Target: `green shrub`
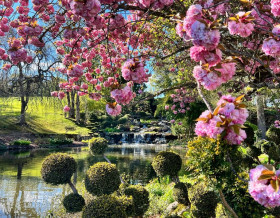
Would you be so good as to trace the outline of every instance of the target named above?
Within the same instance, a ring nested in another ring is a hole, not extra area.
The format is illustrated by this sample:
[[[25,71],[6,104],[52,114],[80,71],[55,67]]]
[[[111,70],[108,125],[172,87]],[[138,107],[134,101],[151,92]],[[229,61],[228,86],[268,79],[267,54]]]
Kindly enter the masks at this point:
[[[280,128],[277,128],[273,126],[272,126],[267,130],[266,135],[267,139],[271,141],[272,141],[278,145],[280,145]]]
[[[125,212],[127,216],[133,216],[135,210],[133,202],[133,198],[130,196],[121,195],[116,197],[118,201],[119,201],[123,208],[123,209]]]
[[[269,149],[274,146],[275,146],[275,143],[274,142],[263,139],[258,141],[253,145],[257,148],[260,149],[262,153],[266,153],[267,154],[269,153]]]
[[[120,130],[116,128],[111,128],[107,127],[107,129],[106,127],[104,131],[108,133],[120,132]]]
[[[106,150],[108,146],[108,142],[105,138],[99,137],[93,137],[93,138],[89,140],[89,146],[90,150],[92,153],[92,154],[96,155],[100,155],[104,154],[104,153]]]
[[[204,185],[205,184],[200,183],[193,186],[189,189],[189,196],[191,203],[191,212],[193,217],[198,218],[202,218],[215,217],[215,210],[217,206],[218,200],[218,199],[215,192],[213,191],[207,190]]]
[[[29,146],[31,143],[31,141],[19,139],[20,140],[13,141],[12,145],[19,146]]]
[[[120,124],[124,124],[128,122],[129,118],[129,114],[127,114],[125,115],[118,120],[119,125]]]
[[[179,182],[181,183],[178,183],[174,186],[173,193],[174,200],[180,203],[180,204],[189,205],[190,203],[188,196],[188,190],[186,184]]]
[[[123,208],[123,207],[116,197],[104,195],[99,197],[98,197],[93,200],[87,205],[84,207],[82,217],[85,218],[93,218],[91,217],[98,218],[125,218],[127,217]]]
[[[173,176],[177,176],[179,171],[180,171],[182,165],[182,161],[181,157],[177,154],[173,152],[169,152],[163,151],[161,152],[159,152],[154,158],[152,164],[153,167],[158,176],[162,177],[163,176],[168,175]]]
[[[63,145],[72,144],[73,142],[73,140],[68,138],[51,138],[50,140],[49,138],[49,143],[52,145]]]
[[[133,200],[134,210],[133,215],[136,216],[143,216],[146,211],[148,210],[149,206],[149,193],[145,188],[140,185],[132,185],[130,186],[124,190],[124,194],[128,196],[132,196]]]
[[[121,182],[120,179],[120,175],[115,165],[114,164],[110,164],[106,162],[99,162],[90,167],[88,171],[87,172],[85,180],[85,186],[88,192],[94,195],[110,194],[117,190],[118,190],[119,187]]]
[[[42,165],[41,171],[41,175],[43,179],[46,183],[49,183],[54,185],[63,184],[70,182],[72,175],[76,172],[77,164],[74,158],[68,155],[60,153],[55,153],[57,154],[52,154],[47,157],[44,161]]]
[[[77,212],[82,211],[83,207],[85,206],[85,202],[84,198],[80,195],[76,193],[72,193],[64,197],[63,202],[63,204],[67,212],[72,213],[73,213]]]

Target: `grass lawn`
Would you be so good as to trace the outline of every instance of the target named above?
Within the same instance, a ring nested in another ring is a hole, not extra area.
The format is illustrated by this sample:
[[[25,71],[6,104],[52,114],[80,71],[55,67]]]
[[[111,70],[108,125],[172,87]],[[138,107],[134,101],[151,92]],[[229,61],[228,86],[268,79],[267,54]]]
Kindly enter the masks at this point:
[[[32,133],[55,134],[72,134],[87,135],[90,131],[86,128],[77,126],[74,122],[64,117],[63,108],[66,103],[54,98],[49,98],[45,97],[43,98],[35,97],[31,98],[28,107],[26,114],[26,119],[28,126],[23,126],[18,125],[20,114],[20,99],[15,97],[11,98],[0,98],[0,134],[6,134],[19,132],[22,133]],[[68,128],[72,130],[67,131]]]

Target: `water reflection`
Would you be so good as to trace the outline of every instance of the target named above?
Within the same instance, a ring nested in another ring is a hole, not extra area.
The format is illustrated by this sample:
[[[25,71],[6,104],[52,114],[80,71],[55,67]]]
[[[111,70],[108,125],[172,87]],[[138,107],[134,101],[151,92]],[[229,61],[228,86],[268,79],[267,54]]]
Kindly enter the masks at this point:
[[[56,186],[47,185],[42,180],[40,176],[41,165],[45,157],[51,153],[56,152],[61,152],[68,153],[76,159],[77,163],[77,170],[72,179],[74,183],[81,187],[84,187],[82,183],[88,168],[95,163],[100,161],[104,161],[103,157],[93,156],[89,153],[88,148],[74,148],[72,149],[55,151],[41,150],[26,152],[7,152],[0,154],[0,217],[45,217],[49,211],[55,211],[61,209],[61,201],[62,197],[70,192],[69,187],[64,185]],[[156,153],[168,149],[163,145],[128,145],[110,146],[106,154],[112,163],[116,164],[119,171],[128,175],[130,183],[146,183],[156,175],[152,168],[151,163],[152,159]],[[185,151],[179,151],[182,157],[185,155]]]

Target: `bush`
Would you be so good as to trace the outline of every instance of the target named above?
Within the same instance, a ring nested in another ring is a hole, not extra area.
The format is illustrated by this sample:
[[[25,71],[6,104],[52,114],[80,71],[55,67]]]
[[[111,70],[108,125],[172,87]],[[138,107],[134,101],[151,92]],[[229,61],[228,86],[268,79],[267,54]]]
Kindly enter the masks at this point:
[[[41,175],[43,179],[46,183],[49,183],[54,185],[63,184],[70,182],[72,175],[76,172],[77,164],[74,158],[68,155],[60,153],[55,153],[57,154],[52,154],[47,157],[44,161],[42,165],[41,171]]]
[[[122,196],[117,196],[117,200],[119,201],[123,208],[123,209],[125,212],[127,216],[133,216],[135,210],[133,202],[133,198],[130,196],[120,195]]]
[[[275,143],[271,142],[273,141],[268,141],[264,139],[258,141],[253,145],[257,148],[260,149],[262,153],[266,153],[267,154],[269,153],[269,149],[274,146],[275,146]]]
[[[111,196],[104,195],[99,197],[98,197],[93,200],[87,205],[84,207],[82,217],[85,218],[93,218],[91,217],[98,218],[125,218],[127,217],[123,208],[120,202],[115,197]]]
[[[129,118],[129,114],[127,114],[125,115],[118,120],[119,125],[120,124],[124,124],[128,122]]]
[[[132,196],[133,200],[134,210],[133,215],[136,216],[143,216],[146,211],[148,210],[149,206],[149,193],[145,188],[140,185],[132,185],[130,186],[124,190],[124,194],[128,196]]]
[[[20,139],[20,140],[13,141],[12,145],[21,146],[29,146],[31,143],[32,142],[28,140],[24,140]]]
[[[80,195],[76,193],[72,193],[64,197],[63,202],[63,204],[67,212],[72,213],[73,213],[77,212],[82,211],[83,207],[85,206],[85,202],[84,198]]]
[[[92,154],[96,155],[100,155],[104,154],[104,153],[106,150],[108,146],[108,142],[105,138],[97,137],[93,137],[93,138],[89,140],[89,146],[90,150],[92,153]]]
[[[168,175],[173,176],[177,176],[179,171],[180,171],[182,165],[182,161],[181,157],[177,154],[173,152],[169,152],[163,151],[161,152],[159,152],[154,158],[152,164],[153,167],[158,176],[162,177],[163,176]]]
[[[73,140],[68,138],[63,138],[65,139],[61,138],[54,138],[52,139],[53,138],[49,139],[49,143],[52,145],[63,145],[72,144],[73,142]]]
[[[189,195],[191,203],[191,210],[192,216],[198,218],[202,218],[215,217],[215,210],[217,206],[218,200],[218,199],[215,192],[214,191],[206,190],[204,185],[200,183],[199,184],[192,186],[189,190]]]
[[[272,126],[267,130],[266,135],[267,139],[271,141],[272,141],[278,145],[280,145],[280,128],[277,128],[273,126]]]
[[[174,200],[180,203],[180,204],[189,205],[190,203],[188,196],[188,190],[186,184],[179,182],[181,183],[178,183],[174,186],[173,193]]]
[[[121,182],[120,179],[120,175],[115,165],[114,164],[110,164],[106,162],[99,162],[90,167],[88,171],[87,172],[85,180],[85,186],[88,192],[94,195],[110,194],[117,190],[118,190],[119,187]]]
[[[108,133],[120,132],[120,130],[116,128],[111,128],[107,127],[107,129],[106,127],[104,131]]]

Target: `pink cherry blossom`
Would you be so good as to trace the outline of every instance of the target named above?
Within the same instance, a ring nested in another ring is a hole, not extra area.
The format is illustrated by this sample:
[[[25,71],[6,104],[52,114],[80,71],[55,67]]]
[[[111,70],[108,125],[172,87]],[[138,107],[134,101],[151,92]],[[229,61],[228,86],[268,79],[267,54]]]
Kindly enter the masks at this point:
[[[106,104],[106,110],[108,114],[112,116],[116,116],[120,114],[122,109],[122,106],[118,104],[116,106],[112,106],[108,104]]]
[[[262,205],[268,208],[272,208],[280,206],[280,190],[276,192],[268,181],[269,180],[259,180],[259,178],[264,170],[268,170],[267,169],[266,167],[262,165],[258,165],[257,167],[250,170],[250,175],[249,173],[250,178],[249,185],[249,192],[250,194],[254,199],[256,201]],[[276,176],[280,176],[280,170],[276,170]]]

